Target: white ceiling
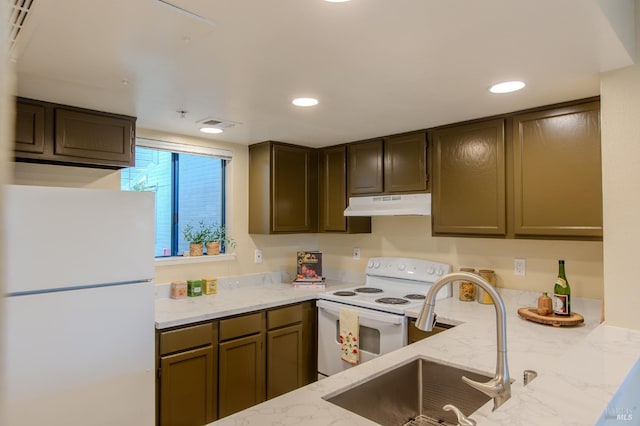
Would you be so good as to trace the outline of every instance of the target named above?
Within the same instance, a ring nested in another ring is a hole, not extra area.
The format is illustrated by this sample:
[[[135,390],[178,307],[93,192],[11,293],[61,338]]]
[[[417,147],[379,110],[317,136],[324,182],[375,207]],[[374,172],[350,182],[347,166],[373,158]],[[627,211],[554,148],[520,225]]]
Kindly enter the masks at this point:
[[[152,0],[35,0],[32,12],[14,52],[17,62],[19,96],[138,116],[138,127],[245,144],[273,140],[319,147],[440,125],[599,94],[599,73],[633,63],[633,0],[355,0],[345,3],[330,3],[320,0],[167,0],[176,5],[215,22],[214,26]],[[209,117],[242,123],[220,135],[206,136],[199,132],[196,121]],[[519,78],[528,84],[523,91],[505,95],[491,95],[487,90],[492,83]],[[290,104],[292,97],[316,96],[321,104],[303,110]],[[177,110],[188,111],[183,119]]]

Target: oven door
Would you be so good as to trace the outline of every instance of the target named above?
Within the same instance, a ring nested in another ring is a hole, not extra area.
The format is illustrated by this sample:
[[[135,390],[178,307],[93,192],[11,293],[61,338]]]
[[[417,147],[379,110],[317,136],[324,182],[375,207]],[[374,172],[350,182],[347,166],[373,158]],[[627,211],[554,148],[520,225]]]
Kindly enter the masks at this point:
[[[404,315],[392,314],[319,299],[317,303],[318,311],[318,375],[329,376],[354,366],[341,359],[339,336],[339,314],[341,308],[348,308],[358,312],[359,325],[360,353],[359,363],[368,361],[378,356],[400,348],[407,344],[407,320]]]

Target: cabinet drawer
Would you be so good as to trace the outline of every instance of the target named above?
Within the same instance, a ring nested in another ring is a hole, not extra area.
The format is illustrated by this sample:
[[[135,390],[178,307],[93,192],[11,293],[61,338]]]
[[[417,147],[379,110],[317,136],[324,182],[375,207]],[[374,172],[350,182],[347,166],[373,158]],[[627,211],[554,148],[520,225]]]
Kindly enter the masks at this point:
[[[164,332],[160,334],[160,355],[164,355],[175,352],[206,345],[212,344],[214,340],[214,323],[208,323],[195,326],[187,327],[175,330]]]
[[[298,304],[277,309],[271,310],[267,312],[267,325],[269,330],[291,324],[301,322],[303,318],[302,304]]]
[[[221,341],[257,333],[261,332],[264,328],[264,312],[259,312],[255,313],[234,318],[226,319],[220,321],[220,326],[219,333]]]

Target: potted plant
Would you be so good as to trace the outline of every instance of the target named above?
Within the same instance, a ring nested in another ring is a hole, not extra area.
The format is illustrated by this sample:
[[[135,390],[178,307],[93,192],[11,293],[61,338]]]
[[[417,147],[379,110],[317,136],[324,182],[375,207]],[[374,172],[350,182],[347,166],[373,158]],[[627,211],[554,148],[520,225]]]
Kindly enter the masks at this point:
[[[232,248],[236,248],[236,243],[234,239],[227,236],[226,227],[223,225],[216,225],[212,230],[207,241],[206,248],[207,246],[207,255],[217,255],[227,247]]]
[[[215,227],[212,225],[207,225],[204,221],[200,221],[197,227],[193,226],[192,224],[188,224],[184,227],[183,232],[184,237],[190,244],[190,256],[201,256],[203,253],[203,245],[211,240],[211,236]]]

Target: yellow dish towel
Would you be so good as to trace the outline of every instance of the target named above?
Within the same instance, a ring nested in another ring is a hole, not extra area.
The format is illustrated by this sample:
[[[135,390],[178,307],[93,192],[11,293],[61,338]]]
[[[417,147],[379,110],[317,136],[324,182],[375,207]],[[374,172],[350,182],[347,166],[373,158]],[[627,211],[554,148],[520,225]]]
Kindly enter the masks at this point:
[[[339,319],[341,351],[341,359],[353,365],[357,364],[359,360],[359,323],[357,311],[350,309],[342,308],[340,311]]]

